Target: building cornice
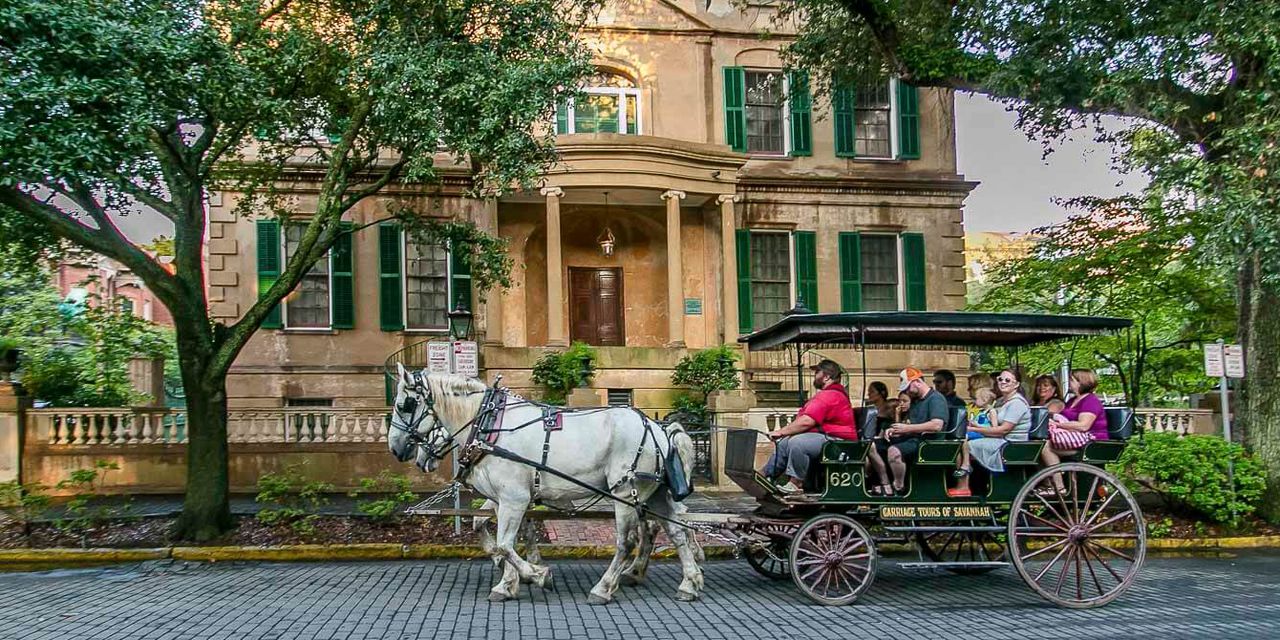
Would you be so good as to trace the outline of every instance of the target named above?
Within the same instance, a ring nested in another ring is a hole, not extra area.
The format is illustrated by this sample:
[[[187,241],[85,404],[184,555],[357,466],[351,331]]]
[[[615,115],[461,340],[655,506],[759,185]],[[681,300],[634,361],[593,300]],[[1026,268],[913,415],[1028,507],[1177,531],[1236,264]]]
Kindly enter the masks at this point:
[[[949,178],[941,176],[910,176],[886,178],[876,177],[740,177],[738,181],[738,190],[749,201],[752,194],[792,194],[914,196],[964,197],[978,186],[979,182],[963,180],[959,177]]]

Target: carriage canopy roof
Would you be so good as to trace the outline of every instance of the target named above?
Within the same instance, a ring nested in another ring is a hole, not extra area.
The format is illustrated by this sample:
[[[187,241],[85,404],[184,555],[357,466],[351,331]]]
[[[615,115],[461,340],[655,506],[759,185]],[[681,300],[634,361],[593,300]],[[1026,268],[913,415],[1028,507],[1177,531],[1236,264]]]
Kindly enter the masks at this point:
[[[869,347],[920,347],[961,349],[995,347],[1018,347],[1079,337],[1105,335],[1128,327],[1133,323],[1127,319],[1110,317],[1013,313],[941,312],[850,312],[846,313],[798,313],[786,316],[775,324],[740,338],[751,350],[769,350],[792,344],[829,345],[865,345]]]

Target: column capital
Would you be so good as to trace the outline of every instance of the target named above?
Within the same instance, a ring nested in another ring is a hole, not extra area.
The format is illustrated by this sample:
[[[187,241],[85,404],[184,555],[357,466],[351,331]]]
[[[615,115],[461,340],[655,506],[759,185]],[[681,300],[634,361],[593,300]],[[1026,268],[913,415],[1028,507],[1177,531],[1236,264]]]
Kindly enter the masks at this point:
[[[676,190],[668,190],[661,194],[661,198],[665,200],[672,198],[682,199],[681,200],[686,198],[686,194],[684,191]]]
[[[552,186],[540,188],[541,195],[548,197],[554,197],[558,198],[563,196],[564,193],[562,187]]]
[[[736,194],[723,194],[717,197],[717,204],[722,205],[728,202],[735,202],[739,200],[739,196]]]

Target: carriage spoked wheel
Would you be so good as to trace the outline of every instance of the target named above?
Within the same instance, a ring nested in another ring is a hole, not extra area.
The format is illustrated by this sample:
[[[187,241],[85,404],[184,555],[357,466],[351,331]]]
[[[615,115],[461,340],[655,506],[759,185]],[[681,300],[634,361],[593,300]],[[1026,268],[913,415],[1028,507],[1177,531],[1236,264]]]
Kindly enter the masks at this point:
[[[1139,507],[1131,494],[1118,479],[1099,468],[1081,463],[1066,463],[1042,470],[1033,476],[1018,494],[1013,504],[1008,525],[1009,555],[1015,569],[1025,582],[1042,597],[1060,606],[1072,608],[1090,608],[1106,604],[1127,590],[1135,580],[1145,557],[1145,524]],[[1060,476],[1062,491],[1055,491],[1054,476]]]
[[[873,539],[864,527],[850,517],[836,514],[827,514],[812,518],[799,529],[792,541],[789,557],[793,580],[803,593],[820,604],[834,606],[846,605],[856,600],[873,582],[876,568],[876,552]]]
[[[773,580],[785,580],[791,577],[789,553],[790,544],[798,528],[798,524],[771,523],[755,529],[757,533],[767,536],[770,541],[766,544],[760,544],[747,547],[744,554],[746,561],[756,572]]]
[[[1000,562],[1005,560],[1004,544],[989,532],[932,532],[916,534],[916,542],[923,555],[933,562],[946,563],[981,563]],[[997,566],[952,566],[944,568],[949,572],[959,575],[981,575],[996,570]]]

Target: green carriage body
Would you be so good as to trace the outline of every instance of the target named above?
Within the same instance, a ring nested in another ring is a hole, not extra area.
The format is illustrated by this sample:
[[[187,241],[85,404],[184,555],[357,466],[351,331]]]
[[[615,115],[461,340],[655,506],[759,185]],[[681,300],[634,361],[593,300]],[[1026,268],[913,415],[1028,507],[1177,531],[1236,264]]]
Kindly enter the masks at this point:
[[[792,577],[805,593],[822,604],[846,604],[857,598],[874,577],[875,543],[868,530],[877,529],[881,537],[915,542],[922,561],[905,565],[945,569],[954,573],[983,573],[1011,564],[1037,593],[1064,607],[1092,607],[1107,603],[1128,588],[1141,565],[1145,547],[1145,530],[1137,504],[1120,482],[1105,472],[1105,465],[1119,459],[1134,428],[1134,412],[1128,407],[1107,407],[1110,440],[1089,442],[1070,462],[1046,470],[1040,466],[1040,454],[1047,441],[1048,414],[1036,406],[1030,440],[1004,445],[1005,472],[978,473],[971,498],[947,495],[965,437],[963,409],[955,409],[944,431],[922,441],[915,461],[909,464],[905,491],[892,497],[872,494],[865,478],[873,428],[859,410],[860,441],[828,441],[801,497],[788,496],[756,471],[756,450],[763,433],[736,429],[726,434],[725,474],[758,502],[760,546],[748,550],[748,559],[756,570],[773,578]],[[812,347],[853,347],[864,353],[862,392],[866,389],[865,353],[868,348],[903,347],[966,350],[974,348],[1012,348],[1108,333],[1126,328],[1130,321],[1115,318],[950,312],[863,312],[830,314],[795,313],[767,328],[740,339],[752,350],[793,348],[797,364]],[[823,587],[811,571],[792,574],[782,553],[788,549],[792,564],[832,563],[841,554],[865,563],[860,573],[837,562],[840,572]],[[1046,502],[1040,490],[1056,478],[1070,483],[1070,493]],[[834,539],[865,542],[867,553],[826,548]],[[1094,559],[1109,552],[1130,560],[1119,573],[1102,558],[1095,574]],[[1064,581],[1074,560],[1077,598],[1062,595]],[[1036,565],[1051,557],[1056,564],[1071,549],[1054,585],[1054,573]],[[865,578],[845,591],[830,592],[830,586],[856,574]],[[1100,543],[1115,544],[1113,538],[1133,542],[1133,555]],[[1104,569],[1117,578],[1105,589],[1099,575]],[[1048,540],[1061,533],[1062,541],[1038,547],[1040,535]],[[1104,512],[1120,497],[1120,516]],[[1092,579],[1098,594],[1086,596],[1084,586]]]

